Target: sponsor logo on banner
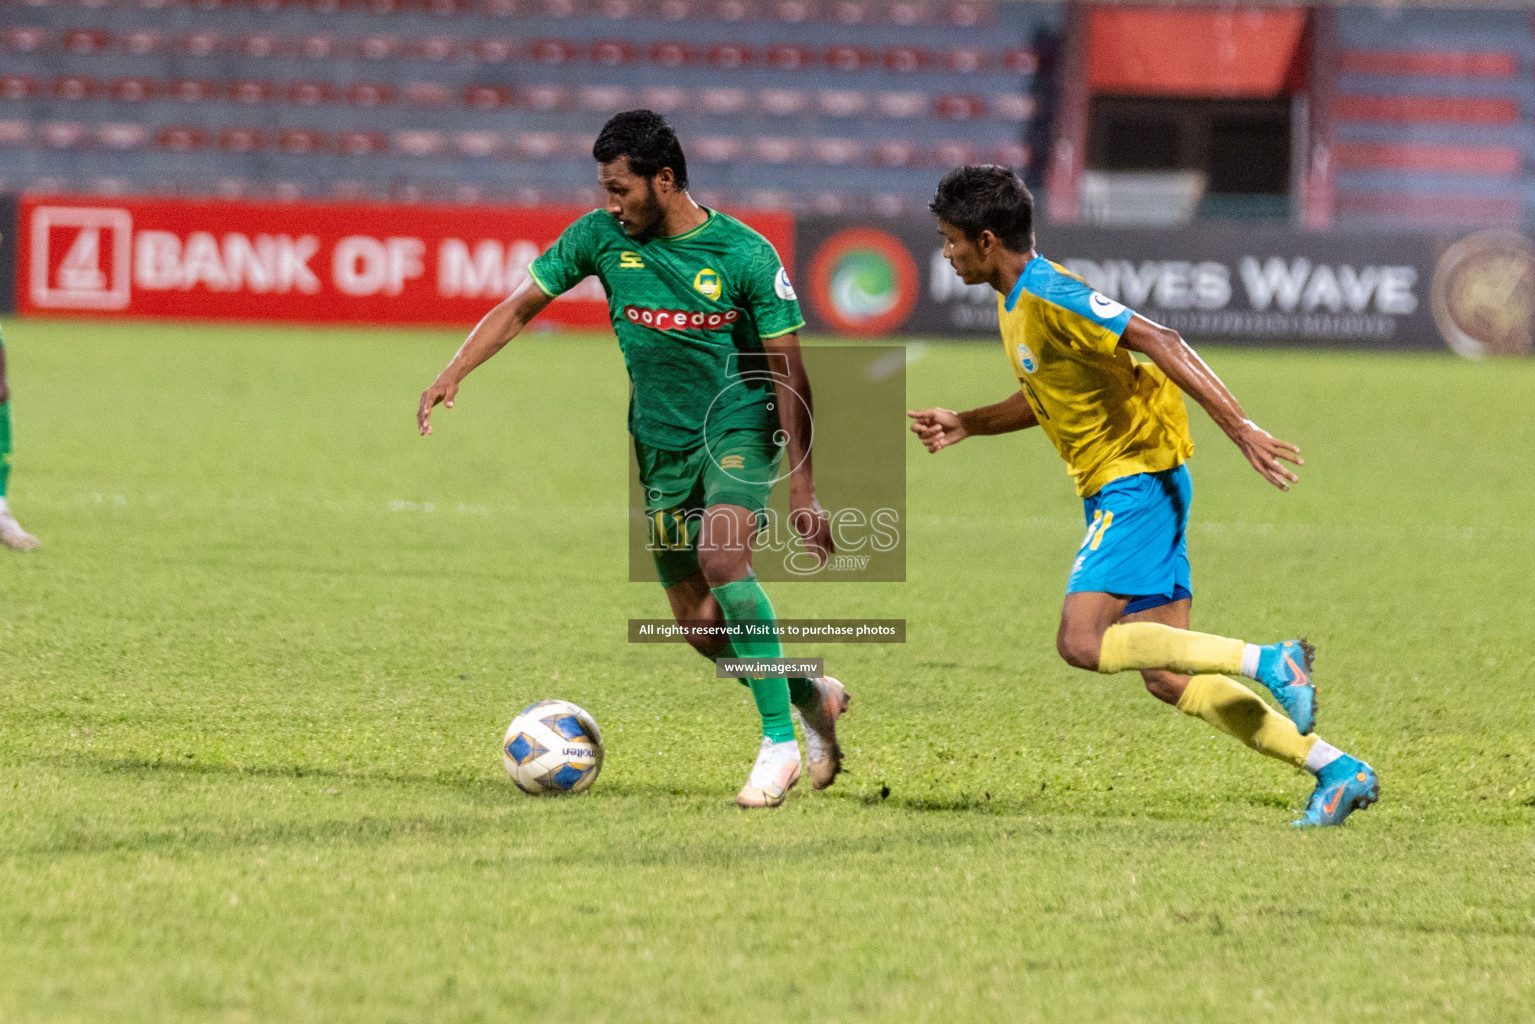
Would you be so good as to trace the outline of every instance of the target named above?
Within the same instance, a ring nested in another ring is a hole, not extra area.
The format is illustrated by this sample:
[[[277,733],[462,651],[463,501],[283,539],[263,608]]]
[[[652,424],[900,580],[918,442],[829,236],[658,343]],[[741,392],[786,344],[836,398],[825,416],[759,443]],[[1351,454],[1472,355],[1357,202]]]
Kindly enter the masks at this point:
[[[573,207],[520,208],[382,207],[357,204],[194,201],[127,198],[110,203],[53,196],[19,202],[16,298],[22,313],[107,313],[151,317],[339,323],[469,325],[527,280],[529,264],[553,244],[568,225],[589,211]],[[600,281],[594,276],[574,285],[539,315],[539,325],[609,328],[612,314]],[[786,213],[751,213],[745,219],[781,252],[793,252],[793,221]],[[719,275],[706,269],[695,284],[701,294],[718,297],[724,291]],[[665,311],[666,329],[682,329],[681,311]],[[625,254],[623,268],[644,270],[637,253]]]
[[[1477,358],[1489,355],[1529,355],[1535,338],[1535,248],[1525,236],[1509,230],[1489,230],[1470,235],[1448,248],[1438,262],[1433,277],[1430,297],[1435,321],[1449,346],[1464,357]]]
[[[809,293],[819,315],[839,332],[859,336],[875,336],[899,330],[918,302],[920,286],[916,266],[905,245],[896,237],[882,230],[858,227],[838,232],[822,243],[809,264]]]

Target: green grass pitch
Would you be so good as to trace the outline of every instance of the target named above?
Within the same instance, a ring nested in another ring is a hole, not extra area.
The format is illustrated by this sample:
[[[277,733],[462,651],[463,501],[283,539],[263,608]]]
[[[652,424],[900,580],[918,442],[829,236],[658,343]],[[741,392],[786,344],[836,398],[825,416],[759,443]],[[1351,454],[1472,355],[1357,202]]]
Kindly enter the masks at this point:
[[[905,617],[908,644],[820,648],[855,697],[844,730],[851,773],[825,794],[797,791],[779,812],[741,813],[731,802],[758,743],[748,696],[684,647],[626,645],[625,620],[666,614],[659,588],[625,582],[626,378],[611,338],[520,339],[473,377],[429,440],[414,436],[414,402],[457,344],[457,335],[7,321],[17,444],[11,504],[46,546],[28,557],[0,551],[0,1021],[238,1022],[1312,1021],[1529,1020],[1535,1015],[1535,671],[1532,667],[1535,362],[1464,363],[1448,356],[1208,351],[1257,421],[1304,448],[1303,482],[1288,496],[1266,487],[1195,409],[1195,627],[1264,641],[1302,632],[1318,643],[1322,734],[1380,769],[1384,799],[1337,831],[1291,831],[1309,780],[1152,701],[1134,676],[1102,677],[1066,668],[1052,648],[1061,590],[1083,523],[1062,466],[1041,435],[978,439],[933,457],[909,441],[909,583],[771,586],[780,615]],[[496,744],[516,709],[550,695],[587,705],[607,730],[608,762],[592,792],[568,801],[523,798],[503,775]],[[911,403],[965,406],[1007,395],[1009,371],[997,347],[929,345],[908,367]]]

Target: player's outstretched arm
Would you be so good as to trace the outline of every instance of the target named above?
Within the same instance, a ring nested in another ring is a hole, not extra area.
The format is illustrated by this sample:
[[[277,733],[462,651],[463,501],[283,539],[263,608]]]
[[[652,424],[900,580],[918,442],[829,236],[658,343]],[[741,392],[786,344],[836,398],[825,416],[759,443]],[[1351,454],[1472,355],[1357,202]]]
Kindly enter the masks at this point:
[[[1238,447],[1257,471],[1276,487],[1285,491],[1299,478],[1281,460],[1304,466],[1298,446],[1274,437],[1247,418],[1234,397],[1215,374],[1177,332],[1157,324],[1137,314],[1131,318],[1120,341],[1123,346],[1146,355],[1180,388],[1195,399]]]
[[[935,407],[907,412],[912,421],[910,429],[916,434],[930,453],[935,453],[972,435],[991,435],[1011,432],[1035,426],[1038,420],[1024,393],[1020,391],[997,403],[962,412]]]
[[[813,408],[810,382],[803,361],[797,333],[792,332],[763,342],[766,351],[786,356],[788,366],[787,379],[774,376],[776,402],[781,428],[785,433],[786,456],[792,469],[790,479],[790,519],[808,550],[816,554],[823,566],[835,549],[827,514],[819,502],[815,490],[811,439],[813,435]]]
[[[432,432],[430,418],[433,408],[440,403],[451,409],[461,381],[473,370],[500,350],[552,301],[529,277],[511,295],[489,311],[475,327],[448,365],[421,397],[418,409],[418,428],[421,435],[428,435]]]

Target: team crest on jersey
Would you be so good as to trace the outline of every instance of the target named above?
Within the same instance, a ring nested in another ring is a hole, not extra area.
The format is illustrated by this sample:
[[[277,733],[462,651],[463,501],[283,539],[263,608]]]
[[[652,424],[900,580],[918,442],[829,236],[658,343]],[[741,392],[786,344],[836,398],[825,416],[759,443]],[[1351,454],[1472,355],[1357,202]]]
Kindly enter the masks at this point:
[[[718,299],[722,291],[722,284],[719,275],[711,269],[705,268],[697,273],[693,281],[693,286],[695,290],[712,300]]]
[[[619,269],[643,269],[645,265],[642,261],[638,253],[631,251],[621,251]]]
[[[775,293],[779,298],[788,301],[797,300],[797,295],[795,291],[785,268],[780,266],[775,277],[774,287]]]
[[[1018,343],[1016,350],[1017,360],[1020,367],[1027,373],[1033,374],[1038,369],[1038,364],[1033,352],[1025,343]]]

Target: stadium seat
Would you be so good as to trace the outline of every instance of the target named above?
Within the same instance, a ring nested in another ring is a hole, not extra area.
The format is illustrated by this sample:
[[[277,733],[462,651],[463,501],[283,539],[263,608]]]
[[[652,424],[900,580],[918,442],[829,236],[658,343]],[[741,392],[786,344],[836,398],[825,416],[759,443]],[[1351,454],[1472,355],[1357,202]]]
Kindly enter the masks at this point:
[[[840,44],[828,48],[823,55],[823,61],[829,69],[841,72],[854,72],[864,70],[874,65],[877,59],[871,51],[863,47],[844,44]]]
[[[694,14],[695,0],[659,0],[656,9],[656,14],[661,20],[675,22],[689,20]]]
[[[693,49],[684,43],[672,40],[658,41],[651,45],[648,55],[649,62],[657,66],[672,69],[680,68],[697,60],[697,55]]]
[[[888,47],[883,54],[882,61],[885,68],[890,71],[900,73],[912,73],[921,71],[929,67],[932,62],[931,53],[920,47],[907,45]]]
[[[31,76],[11,74],[0,74],[0,100],[22,100],[39,94],[41,90],[38,81]]]
[[[486,158],[498,155],[506,151],[509,143],[501,132],[480,130],[482,131],[465,131],[456,133],[453,138],[454,149],[462,156],[472,158]]]
[[[823,89],[816,94],[816,103],[818,112],[828,117],[852,117],[865,113],[869,105],[869,95],[861,91]]]
[[[925,2],[911,2],[911,0],[900,0],[890,5],[887,14],[889,19],[892,24],[904,27],[909,27],[929,21],[928,6]]]
[[[83,190],[89,195],[106,197],[130,195],[141,191],[131,179],[119,176],[93,175],[83,183]]]
[[[785,210],[792,209],[794,202],[794,194],[787,190],[758,188],[749,190],[742,195],[742,205],[748,208],[771,210]]]
[[[844,193],[833,191],[822,191],[816,193],[812,196],[808,205],[811,212],[824,216],[835,216],[849,213],[855,205],[851,198]]]
[[[976,47],[957,47],[944,51],[941,61],[943,68],[951,73],[970,74],[984,70],[987,66],[987,57],[985,51]]]
[[[803,140],[793,137],[759,136],[751,140],[750,150],[753,157],[767,164],[784,164],[797,160],[803,156],[805,149]]]
[[[936,99],[933,109],[935,116],[944,120],[963,121],[973,120],[984,116],[987,108],[985,100],[978,96],[962,94],[946,94]]]
[[[513,96],[510,87],[479,84],[471,84],[465,88],[463,95],[463,103],[466,108],[482,111],[492,111],[512,106]]]
[[[865,144],[859,140],[847,138],[817,138],[810,141],[811,154],[818,163],[835,166],[855,163],[864,157],[866,150]]]
[[[880,92],[875,96],[876,107],[879,113],[887,118],[908,119],[925,116],[930,106],[930,98],[925,92],[905,91],[903,92]]]
[[[691,96],[688,90],[675,86],[652,86],[642,90],[640,96],[641,105],[647,108],[663,114],[672,113],[685,109],[690,104]]]
[[[177,47],[180,52],[190,57],[207,57],[215,55],[223,49],[225,41],[222,34],[213,30],[200,30],[185,34],[178,39]]]
[[[542,12],[545,17],[557,19],[562,19],[574,17],[580,13],[579,5],[573,0],[538,0]]]
[[[1358,96],[1345,95],[1334,98],[1335,115],[1339,120],[1387,122],[1456,123],[1485,125],[1518,123],[1520,115],[1518,99],[1501,97],[1405,96]]]
[[[517,0],[479,0],[478,8],[481,14],[490,17],[509,17],[517,15]]]
[[[141,77],[125,77],[113,80],[108,87],[109,96],[113,101],[130,103],[151,100],[160,95],[161,91],[160,83],[153,79]]]
[[[423,0],[422,5],[425,11],[434,16],[442,18],[449,18],[457,16],[465,12],[469,5],[463,0]]]
[[[275,91],[271,82],[260,80],[237,80],[230,83],[228,93],[230,100],[243,105],[261,105],[271,101]]]
[[[752,98],[746,89],[732,87],[711,87],[698,90],[697,99],[699,108],[709,114],[729,116],[744,113],[750,104]]]
[[[810,20],[812,13],[809,3],[804,0],[775,0],[772,12],[777,21],[790,24],[800,24]]]
[[[634,93],[624,86],[582,86],[579,91],[579,104],[584,109],[610,114],[634,107]]]
[[[731,136],[699,136],[689,141],[689,150],[699,161],[707,163],[724,164],[738,159],[745,150],[743,142],[738,138]]]
[[[863,0],[837,0],[831,5],[830,20],[837,24],[847,26],[862,24],[869,20],[872,12],[868,3]]]
[[[345,131],[337,134],[335,140],[335,150],[341,154],[348,156],[371,156],[385,153],[388,148],[388,139],[384,133],[373,131]]]
[[[0,123],[0,145],[7,146],[23,146],[31,139],[31,123],[21,119],[2,119]]]
[[[1517,53],[1508,51],[1388,51],[1345,49],[1339,53],[1339,71],[1346,74],[1412,75],[1467,78],[1513,78],[1518,76],[1519,58]]]
[[[936,143],[933,148],[932,157],[937,166],[943,168],[956,167],[973,162],[974,151],[970,144],[962,140],[943,140]]]
[[[346,88],[346,100],[350,105],[367,108],[384,106],[393,102],[395,98],[395,88],[392,84],[380,82],[356,82]]]
[[[404,6],[399,0],[365,0],[364,5],[368,13],[376,17],[388,17],[400,13]]]
[[[268,32],[257,32],[243,36],[235,42],[235,49],[241,56],[251,59],[263,59],[279,56],[283,49],[283,39],[276,34]]]
[[[357,43],[357,53],[364,59],[377,61],[388,60],[396,56],[400,51],[400,42],[396,36],[385,34],[371,34],[363,37]]]
[[[565,109],[570,103],[570,91],[562,86],[548,85],[531,85],[522,89],[523,105],[526,109],[536,112],[545,113]]]
[[[794,116],[804,112],[810,107],[810,96],[802,89],[770,88],[761,90],[757,95],[761,107],[766,113],[776,116]]]
[[[45,121],[37,125],[37,137],[42,146],[52,149],[75,149],[89,141],[89,136],[85,125],[75,121]]]
[[[56,78],[51,83],[50,92],[53,97],[61,100],[76,101],[96,98],[103,92],[101,83],[93,77],[77,75],[64,75]]]
[[[714,16],[720,21],[728,23],[736,23],[746,20],[750,13],[750,8],[744,0],[717,0],[714,6]]]
[[[1021,75],[1032,75],[1038,71],[1039,63],[1037,54],[1032,49],[1015,48],[1004,51],[1001,58],[1002,68],[1009,73]]]
[[[413,129],[409,130],[398,130],[393,133],[393,147],[396,152],[415,157],[426,157],[438,155],[444,147],[445,142],[443,134],[437,131]]]
[[[235,176],[224,176],[214,180],[212,191],[212,195],[225,200],[239,200],[259,197],[263,190],[261,184],[249,178]]]
[[[978,26],[989,20],[989,12],[985,5],[974,0],[955,0],[947,5],[946,16],[948,23],[955,26],[968,28]]]
[[[173,152],[183,153],[195,151],[205,147],[207,139],[206,130],[200,126],[190,125],[174,125],[160,128],[155,135],[156,144],[161,148]]]
[[[49,38],[48,30],[35,26],[19,26],[6,29],[0,39],[0,43],[7,52],[21,54],[37,52],[45,47]]]
[[[560,65],[569,63],[579,58],[581,50],[573,43],[565,39],[542,38],[531,41],[528,48],[529,55],[535,62],[548,65]]]
[[[298,39],[296,52],[301,57],[312,60],[333,60],[343,55],[343,48],[339,40],[334,35],[322,34],[307,34]]]
[[[541,161],[552,159],[559,154],[561,146],[561,138],[557,133],[543,132],[525,132],[517,135],[515,142],[515,152],[524,159]]]
[[[599,40],[593,43],[590,50],[591,62],[607,67],[619,67],[632,63],[635,58],[635,50],[631,44],[622,40]]]
[[[1000,144],[993,149],[989,157],[990,161],[1001,165],[1019,169],[1029,167],[1031,162],[1031,151],[1029,146],[1015,142]]]
[[[286,97],[288,103],[300,106],[316,106],[335,102],[335,87],[328,82],[312,81],[300,81],[291,83],[287,86]]]
[[[483,63],[503,63],[513,58],[516,53],[516,46],[511,40],[496,38],[483,38],[475,41],[472,46],[472,52],[476,60]]]
[[[114,151],[131,151],[141,149],[147,144],[149,137],[148,129],[143,124],[128,122],[110,122],[97,125],[95,132],[96,142],[101,148]]]
[[[1022,122],[1032,119],[1035,113],[1036,102],[1033,96],[1013,93],[999,93],[992,96],[991,109],[992,114],[1003,119]]]
[[[1372,143],[1340,141],[1333,146],[1332,154],[1335,166],[1342,170],[1396,169],[1411,171],[1504,177],[1518,176],[1524,157],[1517,147],[1503,147],[1440,145],[1417,143]]]
[[[231,126],[223,129],[218,136],[217,145],[221,151],[238,154],[255,152],[264,148],[266,140],[263,132],[257,128]]]
[[[814,56],[808,48],[794,44],[781,44],[770,47],[766,55],[766,64],[777,71],[797,71],[812,66]]]
[[[402,102],[407,105],[421,107],[435,107],[446,106],[452,103],[452,93],[447,85],[437,82],[428,82],[416,81],[406,83],[401,87],[399,95]]]
[[[172,80],[166,84],[165,97],[186,103],[199,103],[222,98],[224,83],[209,79],[182,78]]]
[[[290,128],[280,132],[277,138],[277,150],[285,154],[294,155],[311,155],[323,152],[328,141],[322,133],[310,129]]]
[[[120,51],[135,56],[151,56],[162,52],[166,47],[166,38],[162,31],[151,29],[137,29],[122,34],[118,41]]]
[[[636,4],[631,0],[601,0],[597,5],[596,13],[610,20],[624,20],[633,17],[637,14]]]
[[[60,37],[61,46],[65,51],[75,55],[83,56],[96,54],[105,50],[111,45],[113,38],[111,33],[103,30],[79,28],[66,30]]]
[[[712,67],[721,70],[735,70],[752,65],[755,60],[755,53],[750,47],[740,43],[720,43],[710,47],[706,54],[707,63]]]
[[[911,166],[917,161],[918,147],[911,140],[889,139],[880,142],[875,146],[872,155],[873,161],[880,166],[894,168]]]
[[[460,46],[457,39],[444,35],[427,35],[414,40],[410,51],[415,59],[436,62],[442,62],[454,59],[460,53]]]

